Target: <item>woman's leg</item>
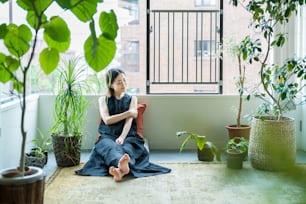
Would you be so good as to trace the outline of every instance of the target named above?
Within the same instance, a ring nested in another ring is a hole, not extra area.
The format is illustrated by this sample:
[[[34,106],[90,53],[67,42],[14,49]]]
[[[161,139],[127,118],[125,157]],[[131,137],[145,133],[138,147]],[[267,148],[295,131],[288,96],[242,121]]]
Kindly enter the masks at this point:
[[[128,154],[124,153],[122,146],[115,143],[115,141],[111,139],[113,138],[106,138],[108,137],[101,139],[96,145],[96,150],[104,159],[107,166],[109,166],[109,174],[113,176],[115,181],[120,181],[124,175],[128,174],[130,170],[129,167],[130,158]]]
[[[130,158],[128,154],[124,154],[121,158],[118,163],[118,167],[111,166],[109,169],[109,173],[113,176],[115,181],[121,181],[123,176],[129,173],[130,169],[129,168],[129,164]]]

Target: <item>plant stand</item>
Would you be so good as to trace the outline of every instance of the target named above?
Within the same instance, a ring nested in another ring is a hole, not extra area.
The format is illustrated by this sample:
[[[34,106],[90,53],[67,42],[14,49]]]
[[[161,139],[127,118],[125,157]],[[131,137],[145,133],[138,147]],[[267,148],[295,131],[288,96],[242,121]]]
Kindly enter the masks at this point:
[[[264,120],[255,117],[252,122],[252,126],[249,144],[249,157],[252,167],[263,170],[277,171],[292,167],[295,163],[296,155],[296,149],[295,126],[295,122],[293,118],[284,117],[280,120],[275,120],[270,117],[265,117]]]

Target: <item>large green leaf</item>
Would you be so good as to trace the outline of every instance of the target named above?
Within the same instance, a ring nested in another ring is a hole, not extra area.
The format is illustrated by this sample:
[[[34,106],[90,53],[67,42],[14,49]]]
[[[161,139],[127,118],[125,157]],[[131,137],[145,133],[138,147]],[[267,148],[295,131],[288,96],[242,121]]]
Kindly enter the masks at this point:
[[[44,38],[45,42],[47,43],[49,48],[53,48],[58,50],[60,52],[64,52],[69,48],[71,40],[70,37],[70,31],[65,21],[59,17],[53,17],[50,22],[45,25]]]
[[[13,72],[17,70],[18,69],[20,65],[18,60],[15,59],[10,56],[6,56],[5,54],[1,53],[0,54],[0,82],[6,83],[7,82],[11,80],[14,81],[12,76]]]
[[[27,14],[27,18],[26,16],[27,21],[32,28],[37,29],[45,23],[47,22],[47,18],[45,14],[42,14],[40,18],[37,17],[34,11],[29,11]]]
[[[44,35],[48,35],[49,37],[55,41],[62,42],[66,42],[70,40],[70,31],[67,24],[61,17],[55,16],[50,19],[50,23],[49,21],[45,26],[45,28]]]
[[[99,25],[102,32],[102,35],[111,40],[115,40],[116,36],[117,36],[117,32],[119,28],[117,23],[117,19],[115,14],[113,10],[111,10],[110,13],[104,12],[101,13],[99,20]]]
[[[5,83],[9,81],[10,80],[10,76],[9,72],[4,68],[6,68],[5,66],[5,62],[6,56],[2,53],[0,53],[0,82]]]
[[[53,1],[54,0],[17,0],[17,4],[22,8],[25,10],[30,11],[34,11],[39,15],[41,15],[50,5]]]
[[[30,42],[32,37],[32,33],[30,29],[25,25],[23,24],[18,27],[17,25],[11,24],[7,26],[8,30],[8,31],[4,39],[4,41],[5,45],[10,53],[18,58],[22,56],[29,50],[30,46]]]
[[[75,0],[71,0],[71,12],[81,21],[86,22],[92,19],[93,15],[97,12],[97,1],[95,0]]]
[[[107,39],[103,36],[100,36],[97,43],[93,43],[93,41],[92,37],[89,37],[86,41],[84,45],[85,58],[87,62],[91,67],[94,70],[98,72],[104,69],[111,62],[115,55],[116,49],[116,43],[113,41]]]
[[[16,59],[10,56],[6,56],[5,62],[7,67],[8,67],[9,71],[12,72],[16,71],[20,66],[20,62]]]
[[[56,49],[50,48],[52,49],[45,48],[40,54],[39,59],[42,70],[47,74],[51,73],[58,65],[60,57],[59,53]]]
[[[0,27],[0,39],[3,39],[7,33],[8,29],[7,31],[7,25],[5,24],[1,24]]]

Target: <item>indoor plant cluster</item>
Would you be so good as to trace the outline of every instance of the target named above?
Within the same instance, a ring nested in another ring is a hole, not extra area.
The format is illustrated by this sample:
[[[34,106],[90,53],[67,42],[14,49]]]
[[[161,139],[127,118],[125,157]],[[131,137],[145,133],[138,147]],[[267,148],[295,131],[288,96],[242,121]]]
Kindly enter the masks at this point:
[[[261,58],[255,61],[259,63],[260,69],[260,77],[261,87],[253,92],[253,94],[247,97],[255,96],[264,100],[258,110],[258,116],[268,115],[272,115],[275,119],[280,120],[282,116],[293,108],[298,104],[303,104],[306,99],[303,93],[304,84],[299,82],[306,80],[306,55],[304,58],[294,57],[289,57],[284,60],[282,64],[270,64],[269,62],[273,49],[283,47],[286,41],[287,33],[279,31],[279,26],[286,26],[293,15],[295,15],[299,7],[306,4],[306,0],[280,1],[267,0],[263,1],[252,0],[246,2],[245,8],[252,14],[251,26],[258,30],[262,33],[262,38],[268,46],[265,50],[260,47],[265,43],[260,43],[255,46],[262,51]],[[239,0],[232,0],[231,3],[237,7]],[[245,4],[245,1],[241,1],[240,4]]]
[[[256,116],[253,118],[250,138],[249,151],[249,157],[253,167],[265,170],[281,170],[292,166],[295,162],[296,147],[295,136],[295,120],[284,115],[297,105],[304,104],[306,100],[306,96],[304,91],[306,76],[306,56],[302,57],[296,57],[294,53],[279,62],[270,63],[273,51],[283,51],[282,49],[286,43],[288,35],[283,28],[287,28],[291,19],[298,11],[299,7],[306,4],[305,0],[280,1],[266,0],[259,1],[255,0],[244,1],[232,0],[230,2],[235,6],[242,5],[251,15],[251,26],[262,34],[260,40],[265,41],[260,45],[263,45],[260,58],[255,62],[259,67],[260,86],[250,94],[247,98],[255,97],[263,100],[263,102],[258,108]]]

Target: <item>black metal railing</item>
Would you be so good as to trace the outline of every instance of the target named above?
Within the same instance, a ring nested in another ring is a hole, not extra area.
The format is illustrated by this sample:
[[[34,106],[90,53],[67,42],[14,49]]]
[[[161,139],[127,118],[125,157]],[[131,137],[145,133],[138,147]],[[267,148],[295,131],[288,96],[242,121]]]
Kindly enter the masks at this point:
[[[152,93],[220,93],[222,84],[222,76],[220,75],[222,67],[222,62],[220,57],[217,53],[222,36],[220,21],[220,10],[150,10],[149,15],[149,28],[148,37],[149,41],[148,48],[149,53],[148,58],[148,75],[147,92]]]

